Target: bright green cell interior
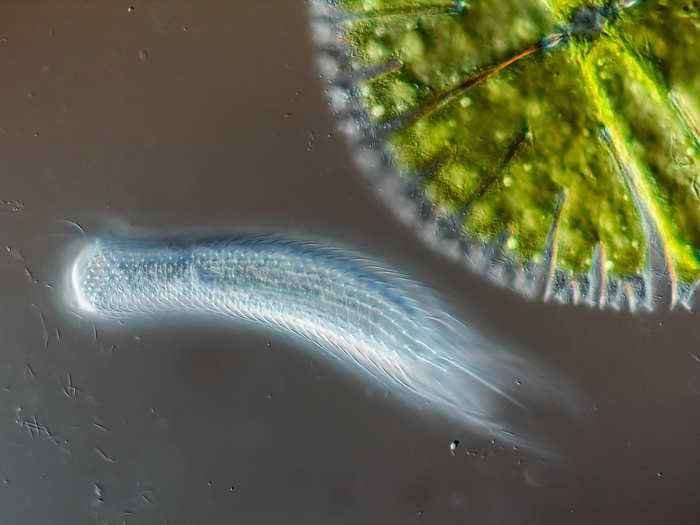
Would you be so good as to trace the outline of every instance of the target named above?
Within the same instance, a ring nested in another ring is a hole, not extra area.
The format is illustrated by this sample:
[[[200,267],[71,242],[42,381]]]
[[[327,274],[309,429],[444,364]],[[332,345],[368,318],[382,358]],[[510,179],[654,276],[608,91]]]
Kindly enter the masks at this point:
[[[511,232],[506,246],[512,257],[522,263],[537,261],[549,238],[556,242],[556,267],[573,275],[590,271],[594,247],[604,245],[606,270],[623,277],[645,272],[649,226],[656,230],[674,274],[684,283],[700,277],[700,88],[700,17],[696,3],[689,0],[619,0],[607,4],[550,0],[335,0],[345,15],[341,29],[352,53],[353,69],[369,72],[356,91],[371,120],[389,130],[386,141],[401,172],[426,175],[425,192],[439,208],[463,218],[464,234],[484,242],[492,242],[505,230]],[[582,14],[599,14],[595,24]]]

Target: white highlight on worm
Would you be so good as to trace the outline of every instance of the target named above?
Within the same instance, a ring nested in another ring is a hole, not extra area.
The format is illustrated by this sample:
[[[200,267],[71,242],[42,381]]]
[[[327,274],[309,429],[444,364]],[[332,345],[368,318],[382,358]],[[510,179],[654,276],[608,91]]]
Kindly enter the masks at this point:
[[[563,399],[564,388],[556,387],[552,376],[512,354],[491,346],[477,333],[446,313],[438,300],[426,288],[372,262],[319,244],[248,235],[224,239],[189,241],[166,241],[103,239],[88,241],[73,263],[70,274],[72,293],[79,309],[102,317],[118,319],[170,314],[211,314],[248,320],[289,331],[335,358],[346,368],[362,374],[419,405],[428,402],[432,407],[481,429],[527,445],[525,437],[514,434],[498,414],[534,401],[550,403],[552,399]]]

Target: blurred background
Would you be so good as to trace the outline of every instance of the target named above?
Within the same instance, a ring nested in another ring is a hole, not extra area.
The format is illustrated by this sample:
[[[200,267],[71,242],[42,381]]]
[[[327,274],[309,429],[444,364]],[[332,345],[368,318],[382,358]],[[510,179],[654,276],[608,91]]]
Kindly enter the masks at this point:
[[[683,310],[637,314],[528,302],[429,249],[387,209],[354,164],[352,152],[334,126],[317,69],[306,4],[303,0],[229,1],[3,0],[0,9],[0,524],[341,524],[696,523],[700,522],[700,329],[696,315]],[[165,235],[196,232],[269,231],[332,242],[368,253],[439,291],[459,317],[497,344],[548,363],[586,394],[577,418],[532,413],[533,421],[560,447],[560,458],[543,459],[475,435],[451,420],[402,407],[390,394],[344,375],[306,346],[278,334],[236,325],[173,323],[103,326],[79,319],[66,308],[61,283],[82,228],[89,234],[127,231]],[[461,443],[452,456],[448,445],[457,438]]]

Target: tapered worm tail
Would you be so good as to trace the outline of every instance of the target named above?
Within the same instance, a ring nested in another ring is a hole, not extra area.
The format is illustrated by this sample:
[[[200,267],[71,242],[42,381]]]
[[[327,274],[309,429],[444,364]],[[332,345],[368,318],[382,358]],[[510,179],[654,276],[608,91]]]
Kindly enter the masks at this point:
[[[433,295],[423,287],[368,260],[351,256],[321,245],[259,236],[241,236],[233,238],[195,241],[94,240],[86,244],[73,263],[71,271],[72,294],[81,310],[107,318],[152,317],[158,314],[207,314],[244,319],[292,332],[333,357],[345,367],[388,387],[419,404],[427,402],[433,407],[491,433],[499,432],[515,442],[505,423],[495,417],[496,406],[516,408],[531,401],[551,399],[554,382],[539,369],[491,346],[471,329],[447,314]]]

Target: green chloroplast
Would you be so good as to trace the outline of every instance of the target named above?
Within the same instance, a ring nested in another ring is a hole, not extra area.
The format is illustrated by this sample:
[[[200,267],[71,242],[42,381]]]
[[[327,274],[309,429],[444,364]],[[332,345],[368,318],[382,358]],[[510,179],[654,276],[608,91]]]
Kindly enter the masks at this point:
[[[700,6],[691,0],[615,0],[605,3],[564,0],[313,0],[315,34],[324,51],[322,65],[332,84],[328,93],[358,133],[358,151],[371,151],[402,183],[393,198],[398,208],[410,206],[429,228],[490,274],[526,294],[569,302],[586,302],[603,307],[655,307],[653,276],[662,273],[671,290],[670,303],[691,306],[700,264]]]

